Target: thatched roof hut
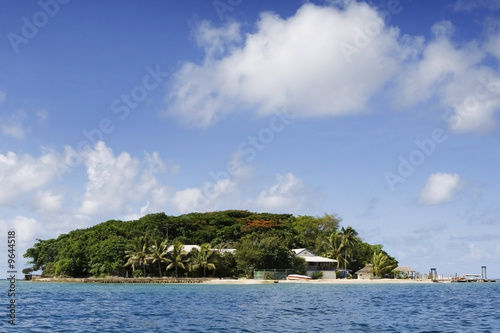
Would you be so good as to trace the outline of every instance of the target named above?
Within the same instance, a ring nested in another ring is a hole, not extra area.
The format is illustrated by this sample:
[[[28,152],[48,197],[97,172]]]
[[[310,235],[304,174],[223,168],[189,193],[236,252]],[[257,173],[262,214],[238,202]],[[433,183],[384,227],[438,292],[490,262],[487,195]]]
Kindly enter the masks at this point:
[[[374,273],[373,265],[369,264],[363,268],[355,272],[355,273],[358,277],[358,279],[372,279],[374,276],[373,271]]]
[[[394,269],[393,270],[394,273],[398,273],[397,272],[405,274],[409,277],[412,278],[414,278],[415,272],[415,270],[414,270],[408,266],[399,266]]]

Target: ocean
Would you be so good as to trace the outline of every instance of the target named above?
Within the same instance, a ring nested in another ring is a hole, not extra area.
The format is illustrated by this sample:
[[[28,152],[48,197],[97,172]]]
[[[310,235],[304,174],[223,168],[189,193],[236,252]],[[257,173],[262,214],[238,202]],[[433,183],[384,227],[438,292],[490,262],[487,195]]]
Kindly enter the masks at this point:
[[[53,332],[257,332],[481,332],[500,332],[500,283],[368,284],[293,284],[287,283],[246,285],[166,284],[105,284],[16,282],[16,310],[15,327],[8,323],[7,295],[8,285],[5,280],[0,283],[4,307],[0,328],[0,332]]]

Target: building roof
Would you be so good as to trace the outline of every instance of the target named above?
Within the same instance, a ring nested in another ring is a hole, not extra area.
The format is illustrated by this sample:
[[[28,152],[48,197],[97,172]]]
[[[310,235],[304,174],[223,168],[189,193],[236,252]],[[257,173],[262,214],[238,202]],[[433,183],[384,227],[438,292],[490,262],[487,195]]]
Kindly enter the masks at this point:
[[[296,255],[301,257],[305,259],[306,262],[331,263],[334,263],[338,261],[336,260],[318,256],[311,251],[305,248],[301,248],[299,249],[292,249],[292,250]]]
[[[361,269],[354,273],[357,274],[366,274],[373,273],[373,265],[370,264]]]
[[[198,249],[199,250],[200,250],[200,246],[196,245],[183,245],[183,247],[182,249],[188,253],[194,248]],[[173,249],[173,245],[170,245],[167,249],[167,251],[171,251]]]
[[[296,255],[304,257],[307,256],[316,256],[316,254],[309,250],[305,248],[301,248],[297,249],[292,249],[292,250]]]
[[[326,258],[318,256],[310,257],[312,256],[300,256],[305,259],[306,262],[311,262],[328,263],[333,263],[337,262],[337,260]]]
[[[394,271],[398,271],[404,273],[408,273],[415,272],[415,270],[414,270],[408,266],[399,266],[392,270]]]

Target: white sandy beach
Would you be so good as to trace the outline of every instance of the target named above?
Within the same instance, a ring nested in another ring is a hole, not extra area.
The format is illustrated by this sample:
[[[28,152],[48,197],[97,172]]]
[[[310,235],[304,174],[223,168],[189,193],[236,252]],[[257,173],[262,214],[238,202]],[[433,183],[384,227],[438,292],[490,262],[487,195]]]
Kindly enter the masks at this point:
[[[206,284],[267,284],[278,283],[311,284],[388,284],[392,283],[403,284],[414,284],[433,283],[432,280],[426,279],[427,280],[399,279],[371,279],[373,280],[365,279],[329,279],[307,280],[265,280],[243,279],[211,279],[203,283]]]

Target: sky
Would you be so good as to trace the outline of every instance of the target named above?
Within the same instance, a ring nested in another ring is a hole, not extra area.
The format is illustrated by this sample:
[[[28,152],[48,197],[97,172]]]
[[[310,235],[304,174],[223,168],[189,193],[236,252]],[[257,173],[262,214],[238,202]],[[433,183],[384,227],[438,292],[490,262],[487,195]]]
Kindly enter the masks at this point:
[[[480,273],[483,265],[488,267],[488,277],[500,277],[500,176],[499,120],[500,106],[500,2],[493,0],[395,0],[366,2],[342,0],[283,0],[267,1],[233,0],[135,1],[55,0],[23,1],[0,1],[0,246],[6,248],[8,230],[16,230],[18,271],[27,266],[22,254],[39,239],[49,239],[78,228],[86,228],[110,219],[133,220],[150,213],[163,212],[169,215],[230,209],[317,216],[336,214],[343,219],[341,226],[352,226],[366,243],[383,244],[385,250],[400,262],[424,274],[434,267],[440,275]],[[2,251],[0,275],[7,273],[7,252]]]

